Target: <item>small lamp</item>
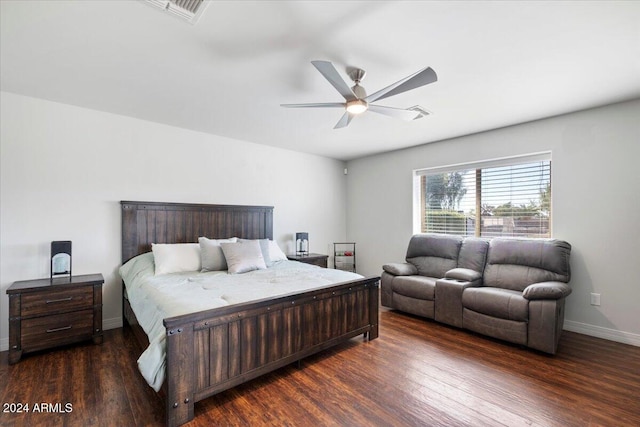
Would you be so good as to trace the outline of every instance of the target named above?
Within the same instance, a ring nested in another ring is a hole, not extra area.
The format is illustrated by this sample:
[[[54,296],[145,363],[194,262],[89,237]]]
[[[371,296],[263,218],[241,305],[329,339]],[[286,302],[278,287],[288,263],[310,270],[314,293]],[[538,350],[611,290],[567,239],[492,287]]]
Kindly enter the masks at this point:
[[[308,255],[309,253],[309,247],[308,232],[297,232],[296,235],[296,254],[299,255]]]
[[[71,279],[71,253],[72,241],[51,241],[51,281],[55,276],[68,275]]]

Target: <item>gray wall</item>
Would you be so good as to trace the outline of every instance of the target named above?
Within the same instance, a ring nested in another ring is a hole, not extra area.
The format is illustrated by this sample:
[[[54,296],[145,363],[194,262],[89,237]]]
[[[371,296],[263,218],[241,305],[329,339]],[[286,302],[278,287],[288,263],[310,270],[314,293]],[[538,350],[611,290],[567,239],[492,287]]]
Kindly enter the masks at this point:
[[[413,231],[412,188],[412,171],[416,169],[492,159],[544,151],[552,151],[552,233],[554,237],[566,240],[572,244],[572,292],[567,301],[565,329],[640,345],[640,327],[637,304],[640,299],[640,232],[640,176],[637,165],[640,155],[640,100],[628,102],[505,128],[355,160],[348,162],[347,197],[347,239],[357,242],[359,273],[378,276],[384,263],[404,260],[407,244]],[[589,305],[591,292],[600,293],[602,305],[598,307]]]

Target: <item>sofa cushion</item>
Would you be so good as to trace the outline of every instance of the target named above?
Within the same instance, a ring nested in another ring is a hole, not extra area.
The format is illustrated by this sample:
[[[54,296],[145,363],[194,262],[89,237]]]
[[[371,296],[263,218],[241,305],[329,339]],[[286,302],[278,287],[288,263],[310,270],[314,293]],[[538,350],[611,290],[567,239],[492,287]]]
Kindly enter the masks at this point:
[[[487,264],[484,271],[483,282],[485,286],[502,288],[522,291],[529,285],[534,283],[551,281],[568,282],[570,278],[570,270],[569,261],[571,246],[566,242],[554,239],[517,239],[495,238],[489,244],[487,259]]]
[[[393,307],[404,312],[432,319],[434,318],[434,301],[411,298],[395,293],[393,296]]]
[[[523,297],[521,292],[507,289],[489,287],[465,288],[462,297],[462,301],[463,307],[482,314],[503,319],[527,322],[529,313],[528,310],[528,301]]]
[[[521,345],[528,345],[528,326],[526,322],[514,321],[495,317],[476,312],[465,307],[463,310],[463,327],[472,331]]]
[[[484,270],[489,245],[489,241],[481,238],[470,237],[466,237],[461,246],[459,254],[457,267],[476,271],[482,274]]]
[[[417,276],[398,276],[393,279],[392,286],[393,292],[407,297],[424,300],[429,300],[433,301],[435,297],[435,284],[437,279],[431,277]]]
[[[457,267],[458,256],[462,242],[462,236],[428,234],[417,234],[412,237],[409,243],[406,257],[406,261],[416,266],[419,274],[423,276],[442,278],[448,270],[452,269]]]

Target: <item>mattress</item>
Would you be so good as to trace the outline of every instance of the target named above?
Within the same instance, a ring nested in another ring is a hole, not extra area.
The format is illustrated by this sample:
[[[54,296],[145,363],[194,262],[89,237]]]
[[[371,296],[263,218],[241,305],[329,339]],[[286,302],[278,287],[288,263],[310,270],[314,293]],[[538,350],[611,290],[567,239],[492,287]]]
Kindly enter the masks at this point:
[[[267,269],[238,274],[229,274],[225,271],[201,272],[183,272],[155,276],[154,258],[152,253],[145,253],[130,260],[120,268],[120,274],[124,281],[129,302],[140,325],[148,336],[150,344],[138,360],[138,367],[144,378],[153,389],[159,391],[165,378],[166,362],[166,345],[163,319],[170,317],[257,300],[316,289],[346,281],[359,279],[364,277],[358,274],[341,270],[327,269],[294,261],[283,260],[276,262]]]

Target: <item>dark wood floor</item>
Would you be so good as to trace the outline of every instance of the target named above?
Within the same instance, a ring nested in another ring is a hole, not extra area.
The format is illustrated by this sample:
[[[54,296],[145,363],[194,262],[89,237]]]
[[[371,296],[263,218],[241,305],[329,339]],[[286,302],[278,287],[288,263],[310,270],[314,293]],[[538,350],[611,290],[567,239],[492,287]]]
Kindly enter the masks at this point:
[[[347,426],[530,426],[640,426],[640,348],[568,332],[564,333],[557,356],[546,355],[392,311],[382,311],[380,339],[363,343],[361,338],[304,360],[301,369],[292,365],[196,404],[196,419],[187,426],[233,425]],[[104,345],[83,344],[25,357],[16,365],[7,365],[7,352],[0,353],[0,395],[4,411],[10,403],[29,403],[31,412],[19,414],[0,412],[0,426],[132,426],[163,425],[164,409],[161,400],[146,384],[137,371],[136,362],[138,351],[129,329],[106,331]],[[42,412],[42,408],[66,411],[65,403],[72,403],[71,412],[57,413]],[[40,412],[33,412],[36,403]]]

